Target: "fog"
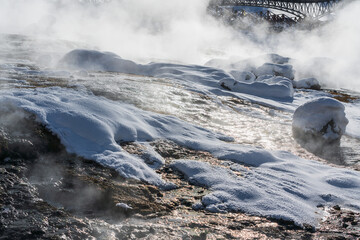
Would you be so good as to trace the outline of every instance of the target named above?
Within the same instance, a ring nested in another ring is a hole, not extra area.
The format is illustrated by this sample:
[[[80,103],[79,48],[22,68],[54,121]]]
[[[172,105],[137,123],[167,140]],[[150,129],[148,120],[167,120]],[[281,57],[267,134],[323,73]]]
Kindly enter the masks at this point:
[[[0,33],[10,33],[23,34],[43,38],[61,39],[84,43],[91,47],[106,51],[112,51],[124,58],[142,62],[154,61],[181,62],[192,64],[203,64],[212,58],[221,58],[226,59],[232,57],[243,59],[269,53],[275,53],[296,59],[293,63],[297,72],[297,77],[305,77],[316,76],[323,83],[331,87],[344,88],[360,91],[360,84],[357,79],[360,74],[360,70],[357,66],[360,62],[360,24],[357,20],[357,15],[360,11],[360,3],[355,1],[348,4],[337,11],[334,20],[324,26],[311,30],[288,29],[280,33],[271,33],[266,24],[254,26],[252,32],[236,30],[230,26],[226,26],[207,14],[206,10],[209,0],[123,0],[115,1],[33,0],[0,0]]]

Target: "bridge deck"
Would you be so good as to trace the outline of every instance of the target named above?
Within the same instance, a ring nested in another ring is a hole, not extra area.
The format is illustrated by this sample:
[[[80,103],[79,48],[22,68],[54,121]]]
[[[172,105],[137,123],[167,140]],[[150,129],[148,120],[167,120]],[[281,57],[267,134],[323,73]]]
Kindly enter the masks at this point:
[[[224,7],[229,6],[246,6],[263,7],[273,9],[281,10],[292,14],[298,17],[303,18],[307,17],[314,18],[318,18],[322,16],[331,12],[337,3],[343,0],[211,0],[210,5],[213,6],[219,6]]]

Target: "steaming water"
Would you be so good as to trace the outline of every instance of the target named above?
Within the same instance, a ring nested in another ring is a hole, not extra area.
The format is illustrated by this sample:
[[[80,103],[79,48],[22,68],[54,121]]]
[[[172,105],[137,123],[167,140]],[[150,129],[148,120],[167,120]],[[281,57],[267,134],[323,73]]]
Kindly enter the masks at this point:
[[[1,52],[0,83],[0,88],[32,88],[37,87],[60,86],[70,88],[84,88],[96,95],[105,97],[113,100],[132,104],[144,110],[172,115],[184,120],[217,132],[221,132],[233,137],[237,143],[261,147],[266,149],[289,151],[304,158],[321,160],[298,145],[292,137],[291,126],[292,114],[238,99],[227,97],[219,97],[215,99],[205,95],[187,90],[169,79],[114,73],[105,73],[95,72],[91,73],[77,72],[71,73],[43,68],[40,62],[34,62],[34,54],[30,54],[34,47],[40,45],[56,45],[62,49],[70,49],[77,45],[69,42],[53,41],[44,42],[17,35],[5,35],[3,41]],[[357,164],[360,158],[359,140],[344,135],[340,156],[335,157],[335,163],[346,164]],[[37,52],[36,59],[40,59],[51,53],[47,49]]]

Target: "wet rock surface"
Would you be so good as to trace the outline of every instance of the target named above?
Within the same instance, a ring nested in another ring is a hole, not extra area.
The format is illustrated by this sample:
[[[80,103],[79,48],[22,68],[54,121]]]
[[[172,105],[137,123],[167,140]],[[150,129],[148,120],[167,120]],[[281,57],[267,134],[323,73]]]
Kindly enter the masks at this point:
[[[33,116],[12,108],[1,111],[0,132],[0,239],[182,239],[271,239],[275,238],[286,239],[309,239],[313,238],[330,239],[359,239],[360,218],[359,214],[336,207],[327,210],[319,205],[319,210],[328,213],[318,229],[301,229],[290,222],[278,221],[261,217],[250,216],[242,213],[211,213],[201,210],[193,210],[194,206],[209,190],[189,184],[182,175],[167,166],[174,159],[194,159],[224,166],[224,163],[207,153],[184,148],[172,142],[159,140],[150,143],[159,154],[166,160],[166,165],[157,171],[165,180],[177,184],[178,188],[170,191],[161,191],[156,187],[134,180],[124,179],[118,175],[116,171],[67,153],[57,137],[53,136],[45,127],[37,123]],[[132,143],[122,143],[122,147],[131,154],[142,155],[142,146]],[[132,207],[128,209],[119,207],[122,203]]]

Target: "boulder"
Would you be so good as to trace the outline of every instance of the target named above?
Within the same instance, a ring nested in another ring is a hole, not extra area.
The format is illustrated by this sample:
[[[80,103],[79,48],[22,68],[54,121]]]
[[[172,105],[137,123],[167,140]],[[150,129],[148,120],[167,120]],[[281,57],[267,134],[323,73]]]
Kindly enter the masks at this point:
[[[348,121],[345,115],[345,108],[343,104],[335,99],[325,97],[323,98],[316,99],[306,103],[297,108],[293,116],[292,129],[294,138],[305,148],[311,152],[316,153],[321,153],[323,148],[330,145],[333,146],[339,146],[341,137],[345,132]]]

